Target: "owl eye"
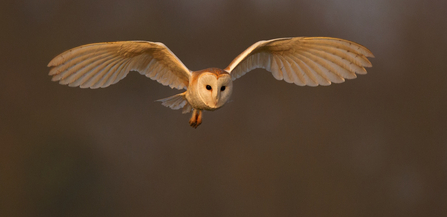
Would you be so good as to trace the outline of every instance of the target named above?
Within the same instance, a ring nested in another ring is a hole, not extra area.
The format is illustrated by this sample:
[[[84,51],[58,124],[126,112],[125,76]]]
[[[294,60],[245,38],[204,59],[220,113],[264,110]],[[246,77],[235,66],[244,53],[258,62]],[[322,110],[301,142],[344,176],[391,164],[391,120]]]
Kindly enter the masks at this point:
[[[221,91],[224,91],[226,87],[224,86],[222,86],[221,89]]]
[[[211,90],[212,89],[210,85],[206,85],[206,89],[209,90]]]

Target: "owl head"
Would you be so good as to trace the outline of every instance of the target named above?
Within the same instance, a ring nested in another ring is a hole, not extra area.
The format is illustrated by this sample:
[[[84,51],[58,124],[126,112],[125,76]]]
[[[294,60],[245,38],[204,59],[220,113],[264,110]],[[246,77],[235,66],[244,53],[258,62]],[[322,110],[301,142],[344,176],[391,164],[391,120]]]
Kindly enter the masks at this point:
[[[203,106],[203,109],[214,110],[219,108],[223,106],[229,99],[232,93],[233,86],[232,79],[229,73],[221,69],[215,68],[206,69],[194,72],[193,78],[197,78],[192,83],[188,91],[191,91],[191,96],[196,96],[192,100]]]

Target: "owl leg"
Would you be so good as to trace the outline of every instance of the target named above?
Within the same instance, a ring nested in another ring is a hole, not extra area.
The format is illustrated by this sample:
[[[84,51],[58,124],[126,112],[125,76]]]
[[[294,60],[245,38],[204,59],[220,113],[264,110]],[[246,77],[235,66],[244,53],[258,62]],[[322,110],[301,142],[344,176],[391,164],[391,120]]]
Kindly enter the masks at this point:
[[[197,116],[197,111],[198,110],[194,109],[190,120],[189,121],[190,126],[194,127],[196,122]]]
[[[192,116],[189,122],[191,127],[197,128],[202,122],[202,110],[200,110],[194,109]]]
[[[197,126],[196,127],[200,125],[202,122],[202,110],[200,110],[198,111],[197,122]]]

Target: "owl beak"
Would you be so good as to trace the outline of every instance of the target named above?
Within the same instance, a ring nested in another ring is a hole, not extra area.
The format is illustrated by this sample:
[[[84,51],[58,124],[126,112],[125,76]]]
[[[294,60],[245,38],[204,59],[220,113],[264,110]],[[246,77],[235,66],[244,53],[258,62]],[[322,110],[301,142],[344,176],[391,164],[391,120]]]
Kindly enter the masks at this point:
[[[216,93],[213,93],[214,107],[217,107],[217,105],[220,99],[220,94],[217,90]]]

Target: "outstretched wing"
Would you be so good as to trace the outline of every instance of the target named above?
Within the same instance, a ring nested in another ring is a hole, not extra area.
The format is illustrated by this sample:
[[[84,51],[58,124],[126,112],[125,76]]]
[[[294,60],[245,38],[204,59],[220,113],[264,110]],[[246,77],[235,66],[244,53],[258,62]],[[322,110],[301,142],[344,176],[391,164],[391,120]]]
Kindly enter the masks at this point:
[[[106,87],[117,82],[125,77],[131,71],[136,71],[164,85],[168,85],[172,88],[182,89],[188,86],[191,73],[183,63],[163,44],[158,42],[136,41],[124,41],[120,42],[110,42],[89,44],[77,47],[64,52],[49,62],[48,67],[53,67],[49,74],[53,81],[59,81],[60,84],[67,84],[74,87],[79,86],[82,88],[93,88]]]
[[[344,82],[345,79],[351,79],[356,78],[356,74],[367,74],[365,67],[372,67],[372,63],[366,57],[374,57],[371,51],[359,44],[346,40],[336,38],[322,37],[295,37],[293,38],[281,38],[264,41],[260,41],[252,45],[233,60],[225,70],[229,72],[234,80],[256,68],[263,68],[271,72],[277,80],[284,80],[289,83],[294,83],[301,86],[309,85],[307,86],[329,85],[333,82],[338,83]]]

